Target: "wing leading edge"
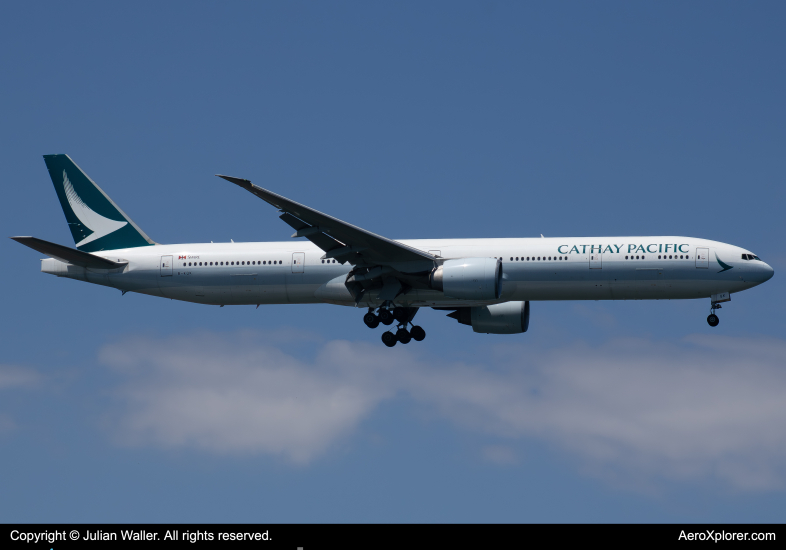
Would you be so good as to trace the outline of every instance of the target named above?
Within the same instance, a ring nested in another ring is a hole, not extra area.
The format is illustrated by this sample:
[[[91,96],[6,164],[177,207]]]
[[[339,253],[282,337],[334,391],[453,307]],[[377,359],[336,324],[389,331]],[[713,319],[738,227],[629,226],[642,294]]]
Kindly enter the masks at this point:
[[[348,262],[353,265],[344,283],[357,304],[368,291],[379,291],[378,299],[391,300],[413,288],[428,288],[428,275],[437,263],[437,258],[431,254],[375,234],[259,187],[245,179],[216,174],[220,177],[245,189],[281,211],[280,219],[296,230],[292,237],[305,237],[325,252],[323,259],[333,258],[342,263]]]
[[[398,271],[413,273],[432,270],[436,256],[373,233],[338,219],[259,187],[244,179],[221,175],[216,175],[245,189],[283,212],[279,218],[296,230],[292,237],[306,237],[326,253],[324,258],[332,258],[358,266],[389,266]]]

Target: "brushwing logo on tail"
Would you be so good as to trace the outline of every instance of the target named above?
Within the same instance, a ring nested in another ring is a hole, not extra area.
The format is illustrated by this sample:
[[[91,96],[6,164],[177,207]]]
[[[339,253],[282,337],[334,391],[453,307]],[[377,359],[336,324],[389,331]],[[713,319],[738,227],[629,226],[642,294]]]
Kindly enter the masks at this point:
[[[97,213],[84,203],[78,195],[64,170],[63,173],[63,184],[68,202],[73,212],[83,225],[93,232],[90,235],[76,244],[77,248],[112,233],[125,226],[128,222],[111,220]]]

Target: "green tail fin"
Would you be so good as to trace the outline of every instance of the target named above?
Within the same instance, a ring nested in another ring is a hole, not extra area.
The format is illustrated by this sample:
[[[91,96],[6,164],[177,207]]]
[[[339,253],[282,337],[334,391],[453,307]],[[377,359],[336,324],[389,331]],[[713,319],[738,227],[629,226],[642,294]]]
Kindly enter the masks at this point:
[[[78,250],[90,252],[147,246],[156,244],[72,161],[67,154],[44,155],[44,159]]]

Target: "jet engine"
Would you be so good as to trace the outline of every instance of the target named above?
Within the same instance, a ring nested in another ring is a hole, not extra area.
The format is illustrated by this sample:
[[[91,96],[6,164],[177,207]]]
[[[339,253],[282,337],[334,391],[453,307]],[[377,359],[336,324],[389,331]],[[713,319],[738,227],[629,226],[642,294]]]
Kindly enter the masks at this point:
[[[528,328],[530,311],[529,301],[513,301],[500,304],[485,306],[460,308],[447,316],[454,318],[461,324],[471,325],[474,331],[478,333],[503,334],[514,334],[526,332]]]
[[[432,272],[430,276],[430,284],[433,289],[441,291],[447,296],[461,299],[476,300],[494,300],[500,297],[502,289],[502,262],[495,258],[462,258],[464,259],[450,260],[446,261]]]

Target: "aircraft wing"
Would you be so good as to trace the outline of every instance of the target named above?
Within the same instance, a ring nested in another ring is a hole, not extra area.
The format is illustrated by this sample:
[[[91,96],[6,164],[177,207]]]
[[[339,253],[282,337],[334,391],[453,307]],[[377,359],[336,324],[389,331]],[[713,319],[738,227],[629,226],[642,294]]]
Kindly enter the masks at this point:
[[[416,273],[430,271],[434,266],[435,256],[425,252],[373,233],[323,213],[252,184],[249,180],[217,174],[218,176],[243,188],[282,211],[280,218],[296,230],[292,237],[305,237],[327,253],[322,258],[334,258],[342,263],[348,262],[358,267],[386,266],[396,271],[406,273]]]

